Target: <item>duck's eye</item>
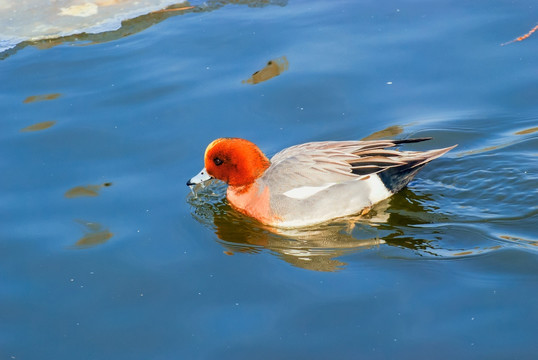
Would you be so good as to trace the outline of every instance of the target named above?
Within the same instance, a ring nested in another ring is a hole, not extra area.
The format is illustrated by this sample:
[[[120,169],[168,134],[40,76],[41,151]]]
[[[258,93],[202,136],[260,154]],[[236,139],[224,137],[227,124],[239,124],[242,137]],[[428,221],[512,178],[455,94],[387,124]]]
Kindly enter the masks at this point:
[[[223,162],[220,158],[216,157],[213,160],[215,164],[215,165],[219,166],[223,164]]]

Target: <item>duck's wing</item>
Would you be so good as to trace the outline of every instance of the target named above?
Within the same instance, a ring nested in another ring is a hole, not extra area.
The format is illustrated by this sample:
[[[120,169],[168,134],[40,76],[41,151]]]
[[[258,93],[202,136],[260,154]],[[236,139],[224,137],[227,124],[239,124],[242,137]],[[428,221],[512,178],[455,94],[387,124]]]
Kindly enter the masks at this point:
[[[421,152],[415,151],[400,151],[392,149],[387,149],[401,144],[418,142],[428,140],[432,138],[420,138],[416,139],[360,141],[336,141],[314,142],[293,146],[283,150],[272,157],[271,165],[264,175],[264,180],[270,183],[272,189],[284,192],[297,187],[321,187],[367,177],[374,174],[378,175],[389,190],[395,193],[407,184],[420,168],[428,162],[442,155],[454,147]]]

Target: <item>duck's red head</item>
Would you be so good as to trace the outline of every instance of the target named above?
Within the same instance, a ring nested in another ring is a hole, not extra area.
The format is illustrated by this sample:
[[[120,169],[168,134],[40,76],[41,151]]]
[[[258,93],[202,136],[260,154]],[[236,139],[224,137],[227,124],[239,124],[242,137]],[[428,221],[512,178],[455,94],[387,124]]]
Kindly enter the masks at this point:
[[[227,183],[231,186],[236,187],[246,186],[251,184],[264,173],[266,169],[270,166],[270,162],[258,147],[250,141],[238,138],[219,138],[210,143],[206,149],[204,158],[205,168],[208,174]]]

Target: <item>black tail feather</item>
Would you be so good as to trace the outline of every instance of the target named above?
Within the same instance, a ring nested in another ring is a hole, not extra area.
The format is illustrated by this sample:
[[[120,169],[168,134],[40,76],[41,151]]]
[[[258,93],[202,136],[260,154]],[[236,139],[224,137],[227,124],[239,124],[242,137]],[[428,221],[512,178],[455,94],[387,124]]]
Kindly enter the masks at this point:
[[[413,178],[421,168],[431,161],[441,156],[458,145],[454,145],[446,148],[432,150],[420,153],[414,153],[414,159],[408,159],[404,164],[388,168],[378,173],[379,176],[387,188],[394,193],[406,186]]]
[[[419,161],[414,162],[403,165],[394,167],[392,167],[378,173],[380,178],[384,184],[392,193],[396,193],[408,184],[418,172],[425,164],[417,166]]]
[[[431,137],[424,137],[422,138],[414,138],[398,140],[393,140],[394,144],[398,144],[411,143],[415,143],[430,140],[433,138]]]

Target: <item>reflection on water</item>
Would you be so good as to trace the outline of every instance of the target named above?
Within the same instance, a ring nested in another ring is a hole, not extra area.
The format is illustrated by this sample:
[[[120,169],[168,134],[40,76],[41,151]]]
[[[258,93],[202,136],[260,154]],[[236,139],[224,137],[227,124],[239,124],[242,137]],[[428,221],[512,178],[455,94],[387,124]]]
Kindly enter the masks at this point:
[[[347,265],[338,257],[364,250],[386,246],[411,250],[420,256],[443,257],[466,256],[473,252],[477,254],[486,251],[486,245],[474,250],[468,249],[461,250],[457,244],[452,250],[438,244],[437,230],[421,226],[442,221],[444,217],[429,209],[424,208],[422,204],[432,202],[428,195],[419,196],[409,189],[405,189],[395,196],[375,205],[366,215],[343,218],[324,224],[300,229],[279,229],[265,226],[237,212],[229,206],[225,198],[225,185],[218,181],[205,188],[197,188],[196,195],[189,195],[188,200],[192,208],[192,215],[197,221],[213,229],[216,235],[226,249],[225,253],[229,255],[235,253],[259,253],[265,249],[292,265],[306,269],[320,271],[336,271]]]
[[[98,185],[93,185],[77,186],[67,191],[64,196],[67,198],[86,197],[84,196],[93,197],[98,196],[99,192],[100,191],[102,187],[108,187],[112,185],[112,183],[108,182]]]
[[[267,65],[262,69],[255,72],[249,79],[241,81],[242,83],[257,84],[261,82],[266,81],[274,77],[279,75],[285,71],[289,69],[289,63],[286,57],[283,56],[278,58],[268,61]]]
[[[516,135],[526,135],[534,133],[538,131],[538,127],[534,127],[532,128],[531,128],[519,131],[514,133]]]
[[[60,97],[62,95],[59,93],[50,93],[52,94],[36,95],[30,96],[26,98],[23,102],[23,103],[28,104],[26,103],[31,103],[43,101],[54,100]]]
[[[177,3],[172,0],[151,1],[147,0],[112,0],[88,1],[83,4],[74,4],[67,0],[51,2],[47,0],[35,0],[22,3],[11,1],[4,3],[0,2],[0,60],[7,58],[28,45],[32,45],[40,49],[47,49],[68,42],[83,42],[87,45],[112,41],[140,32],[170,17],[190,13],[210,12],[221,8],[229,4],[238,5],[246,5],[250,7],[263,7],[271,5],[283,6],[287,5],[287,0],[213,0],[207,1],[200,5],[191,5],[188,1]]]
[[[495,145],[490,145],[479,148],[461,152],[457,155],[460,157],[479,154],[487,152],[490,152],[508,147],[517,144],[523,140],[519,136],[530,135],[538,132],[538,127],[532,127],[525,129],[521,130],[512,133],[508,136],[502,139],[502,141],[498,141]],[[513,135],[518,135],[518,137],[511,136]]]
[[[44,130],[49,128],[53,126],[56,122],[57,121],[45,121],[43,122],[37,123],[26,127],[20,130],[22,132],[30,132]]]
[[[528,245],[536,247],[538,247],[538,240],[525,239],[525,238],[514,236],[504,235],[500,235],[499,238],[508,241],[517,245],[524,246]]]
[[[375,132],[368,136],[362,139],[363,140],[375,140],[395,137],[403,132],[403,127],[399,125],[393,125],[395,126],[390,126],[382,130]]]
[[[182,7],[170,7],[168,8],[155,11],[154,11],[150,14],[160,13],[171,12],[175,12],[189,10],[196,8],[193,6],[184,6]]]
[[[249,7],[256,8],[263,8],[263,7],[276,5],[277,6],[286,6],[289,0],[210,0],[205,2],[201,5],[197,7],[197,11],[211,11],[222,8],[227,5],[245,5]]]
[[[91,247],[102,244],[106,242],[115,235],[108,230],[109,229],[104,229],[101,224],[82,220],[74,220],[84,227],[83,231],[85,232],[84,236],[77,241],[74,245],[74,247],[79,248],[86,248]]]

